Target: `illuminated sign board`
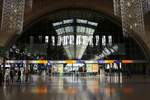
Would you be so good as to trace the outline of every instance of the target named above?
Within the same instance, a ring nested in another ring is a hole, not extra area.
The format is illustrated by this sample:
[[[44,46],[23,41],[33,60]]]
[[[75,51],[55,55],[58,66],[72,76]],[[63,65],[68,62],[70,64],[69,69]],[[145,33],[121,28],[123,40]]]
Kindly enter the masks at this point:
[[[99,66],[98,68],[98,64],[93,64],[92,67],[93,72],[98,72]]]
[[[76,62],[76,60],[66,60],[65,62],[68,64],[75,64]]]
[[[58,64],[58,71],[59,73],[63,73],[63,64]]]
[[[85,64],[83,63],[90,64],[99,64],[97,63],[102,64],[117,63],[122,63],[126,64],[135,63],[146,63],[149,61],[141,60],[80,60],[80,62],[79,64],[79,60],[61,60],[63,61],[59,60],[61,61],[57,60],[56,61],[54,60],[6,60],[6,63],[13,64],[17,63],[21,63],[36,64],[50,64],[48,63],[53,64],[77,64],[75,65],[81,64]]]
[[[93,72],[92,68],[92,64],[88,64],[85,66],[87,66],[86,70],[87,68],[87,72]]]

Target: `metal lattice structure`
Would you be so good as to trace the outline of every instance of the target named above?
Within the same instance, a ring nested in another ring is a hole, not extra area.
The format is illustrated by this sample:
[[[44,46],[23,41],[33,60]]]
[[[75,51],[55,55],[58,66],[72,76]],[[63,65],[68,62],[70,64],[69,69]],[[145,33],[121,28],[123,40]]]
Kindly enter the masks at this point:
[[[114,15],[120,17],[121,17],[121,9],[120,0],[113,0],[114,10]]]
[[[3,0],[0,0],[0,16],[3,16],[2,15],[3,4]],[[1,22],[1,17],[0,18],[0,24]]]
[[[121,9],[120,0],[113,0],[114,14],[116,16],[121,17]],[[143,4],[143,9],[144,13],[148,13],[150,10],[150,0],[141,0]]]
[[[144,23],[143,12],[143,0],[120,0],[121,7],[121,11],[122,25],[124,35],[128,35],[126,33],[132,32],[133,31],[139,34],[140,35],[146,34],[145,33]]]
[[[2,31],[7,32],[7,33],[15,31],[15,32],[20,33],[23,29],[24,14],[25,0],[4,0],[3,3],[2,18],[1,27]]]

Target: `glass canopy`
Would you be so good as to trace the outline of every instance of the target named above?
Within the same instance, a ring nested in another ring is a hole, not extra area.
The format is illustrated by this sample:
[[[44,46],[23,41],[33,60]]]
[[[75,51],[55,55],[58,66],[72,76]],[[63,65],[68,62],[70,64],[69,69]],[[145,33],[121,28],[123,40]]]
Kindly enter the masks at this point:
[[[96,28],[98,25],[98,23],[90,21],[83,19],[67,19],[65,20],[61,20],[63,21],[56,22],[52,24],[55,29],[56,32],[58,36],[66,36],[64,37],[63,38],[64,44],[63,46],[66,52],[69,59],[81,59],[90,41],[90,36],[93,36],[94,33]],[[75,41],[73,41],[69,40],[69,43],[73,42],[75,43],[71,43],[75,45],[67,45],[68,39],[66,38],[73,38],[71,39]]]

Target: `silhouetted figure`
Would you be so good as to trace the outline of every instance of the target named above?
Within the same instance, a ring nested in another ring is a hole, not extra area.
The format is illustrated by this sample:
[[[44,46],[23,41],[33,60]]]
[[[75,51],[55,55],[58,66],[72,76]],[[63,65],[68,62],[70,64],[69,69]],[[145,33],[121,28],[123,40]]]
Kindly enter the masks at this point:
[[[3,67],[2,72],[2,84],[4,82],[5,70]]]
[[[14,70],[12,68],[10,71],[10,80],[12,84],[14,80]]]
[[[7,68],[5,71],[4,79],[6,84],[9,84],[10,74],[10,69]]]
[[[29,69],[27,67],[25,70],[25,82],[28,82],[29,78]]]
[[[84,74],[84,76],[86,76],[86,72],[87,72],[86,66],[85,65],[83,69],[85,70],[83,70]]]
[[[128,70],[127,72],[127,76],[128,78],[132,78],[131,72]]]
[[[51,77],[52,70],[53,69],[49,68],[49,74]]]
[[[1,68],[0,69],[0,87],[2,84],[3,80],[3,76]]]
[[[18,77],[17,82],[21,82],[21,70],[19,68],[18,73]]]

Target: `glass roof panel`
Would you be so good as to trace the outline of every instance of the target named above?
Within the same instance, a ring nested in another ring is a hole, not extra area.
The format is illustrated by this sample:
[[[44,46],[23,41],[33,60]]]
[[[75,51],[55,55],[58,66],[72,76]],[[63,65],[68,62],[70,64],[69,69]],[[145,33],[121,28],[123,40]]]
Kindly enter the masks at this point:
[[[62,22],[55,22],[57,23],[53,23],[53,27],[54,26],[62,25]]]
[[[86,28],[86,32],[84,33],[88,34],[92,34],[91,35],[95,32],[95,29],[91,28]]]
[[[69,26],[65,27],[65,32],[68,33],[73,33],[74,32],[73,27],[74,26]]]
[[[77,33],[85,33],[85,30],[86,28],[82,26],[77,26]]]
[[[77,19],[77,23],[80,23],[87,24],[88,21],[86,20],[81,19]]]
[[[56,30],[56,31],[58,35],[65,33],[65,32],[64,28],[60,28]]]
[[[88,21],[88,24],[93,26],[97,26],[99,24],[95,22]]]
[[[66,19],[68,20],[63,20],[63,22],[64,24],[73,23],[73,19]]]

